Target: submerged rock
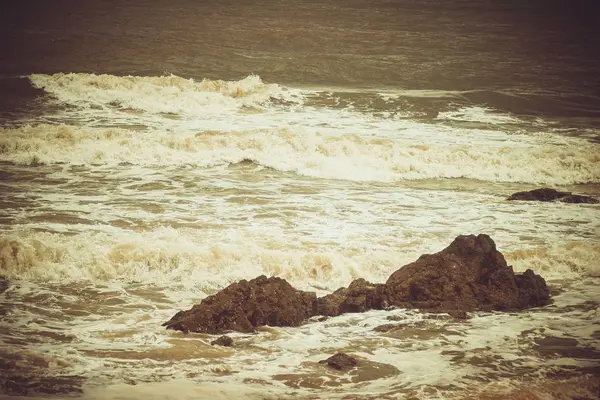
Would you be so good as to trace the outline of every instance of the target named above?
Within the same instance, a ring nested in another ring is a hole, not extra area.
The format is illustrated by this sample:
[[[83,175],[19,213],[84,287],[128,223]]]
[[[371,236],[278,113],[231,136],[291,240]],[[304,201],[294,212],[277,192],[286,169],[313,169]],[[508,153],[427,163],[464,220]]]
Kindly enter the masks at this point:
[[[296,290],[282,278],[261,276],[249,281],[244,280],[230,285],[214,295],[208,297],[190,310],[179,312],[165,324],[168,329],[215,334],[231,330],[251,333],[257,326],[298,326],[313,316],[335,316],[345,313],[392,307],[415,308],[431,312],[444,312],[457,319],[468,319],[467,312],[478,310],[487,311],[496,310],[500,311],[515,310],[546,305],[551,299],[544,279],[530,270],[522,274],[515,274],[489,236],[481,235],[458,236],[448,247],[437,253],[423,255],[414,262],[400,268],[390,276],[385,284],[373,284],[363,279],[356,279],[346,288],[341,288],[330,294],[317,299],[315,293]]]
[[[506,262],[502,254],[497,250],[492,239],[486,235],[458,236],[448,247],[435,254],[421,256],[418,260],[401,268],[392,274],[386,283],[389,304],[402,307],[417,308],[460,315],[464,311],[483,310],[520,310],[525,308],[547,304],[549,300],[548,290],[543,279],[529,270],[521,275],[515,275],[511,267]]]
[[[561,202],[570,203],[584,203],[595,204],[600,202],[596,199],[589,196],[571,194],[570,192],[563,192],[548,188],[542,188],[529,191],[518,192],[511,195],[507,200],[536,201],[548,202],[557,200]]]
[[[224,335],[213,341],[211,341],[211,345],[217,345],[221,346],[230,347],[233,345],[233,340],[231,337]]]
[[[231,330],[243,332],[253,332],[255,327],[266,325],[275,326],[298,326],[306,319],[314,315],[316,310],[316,294],[312,292],[305,292],[294,289],[288,282],[281,278],[260,276],[249,281],[243,280],[232,284],[215,294],[206,298],[189,310],[177,313],[171,320],[164,324],[169,329],[173,329],[185,332],[195,332],[215,334]]]
[[[329,367],[339,370],[344,370],[353,368],[357,365],[357,361],[355,358],[348,355],[344,353],[338,353],[333,356],[325,360],[319,361],[319,363],[324,364],[326,363]]]

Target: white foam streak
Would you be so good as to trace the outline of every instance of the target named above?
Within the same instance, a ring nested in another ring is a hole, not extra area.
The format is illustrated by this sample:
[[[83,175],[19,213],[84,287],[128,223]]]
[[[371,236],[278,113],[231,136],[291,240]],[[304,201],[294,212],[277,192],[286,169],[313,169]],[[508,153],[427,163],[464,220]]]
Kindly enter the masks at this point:
[[[447,120],[467,122],[474,122],[488,124],[515,124],[523,122],[513,115],[502,113],[487,107],[477,106],[472,106],[470,107],[462,107],[457,110],[442,112],[438,113],[437,119],[442,120]]]

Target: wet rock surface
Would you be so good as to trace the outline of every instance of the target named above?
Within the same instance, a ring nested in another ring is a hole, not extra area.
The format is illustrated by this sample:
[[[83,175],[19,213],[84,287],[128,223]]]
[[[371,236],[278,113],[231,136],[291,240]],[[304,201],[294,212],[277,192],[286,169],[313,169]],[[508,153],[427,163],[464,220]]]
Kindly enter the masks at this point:
[[[327,364],[328,367],[338,370],[347,370],[352,368],[357,365],[357,361],[355,358],[348,355],[344,353],[338,353],[333,356],[329,357],[328,359],[319,361],[319,363],[323,364]]]
[[[391,307],[419,309],[430,312],[445,313],[458,320],[467,319],[469,311],[514,311],[546,305],[551,299],[544,279],[530,270],[516,275],[488,235],[478,235],[458,236],[448,247],[437,253],[423,255],[414,262],[399,269],[390,276],[385,284],[374,284],[362,279],[356,279],[346,288],[341,288],[330,294],[317,299],[315,293],[296,290],[282,278],[261,276],[249,281],[244,280],[230,285],[221,291],[204,299],[201,303],[186,311],[181,311],[165,324],[168,328],[185,332],[220,333],[230,330],[252,333],[256,327],[265,325],[276,326],[298,326],[309,318],[319,315],[326,317]]]
[[[305,292],[294,289],[284,278],[260,276],[249,281],[243,280],[232,284],[215,294],[204,299],[190,310],[178,312],[173,318],[164,324],[168,329],[173,329],[185,332],[195,332],[215,334],[227,331],[253,332],[256,327],[265,325],[276,326],[298,326],[306,319],[315,315],[316,294],[312,292]]]
[[[211,341],[211,345],[215,346],[216,345],[220,346],[229,347],[233,346],[233,340],[231,337],[224,335],[213,341]]]
[[[549,300],[548,290],[543,279],[529,270],[521,275],[516,275],[496,247],[492,239],[486,235],[458,236],[446,249],[434,254],[421,256],[418,260],[401,268],[392,274],[386,283],[386,287],[389,304],[401,307],[422,309],[439,312],[446,312],[458,315],[465,311],[484,310],[520,310],[525,308],[547,304]]]
[[[595,204],[599,203],[599,200],[589,196],[572,194],[569,192],[563,192],[548,188],[543,188],[539,189],[536,189],[529,191],[518,192],[511,195],[507,200],[536,201],[540,201],[544,202],[557,201],[568,203],[580,203]]]

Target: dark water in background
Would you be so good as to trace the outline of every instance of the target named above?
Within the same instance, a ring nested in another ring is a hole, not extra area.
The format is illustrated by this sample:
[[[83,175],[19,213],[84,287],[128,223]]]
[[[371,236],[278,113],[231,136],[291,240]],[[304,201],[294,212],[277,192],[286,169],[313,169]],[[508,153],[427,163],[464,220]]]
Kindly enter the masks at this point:
[[[4,3],[0,31],[2,36],[0,74],[11,77],[32,73],[85,72],[121,75],[161,75],[167,73],[189,78],[235,80],[257,73],[264,81],[292,85],[326,87],[474,91],[467,99],[517,113],[535,113],[576,117],[598,117],[600,85],[600,54],[597,6],[594,1],[423,1],[413,0],[355,1],[177,1],[173,2],[139,1],[129,4],[117,1],[64,1],[59,4],[37,1]],[[23,87],[8,87],[12,98]]]
[[[95,399],[142,398],[301,398],[458,398],[598,398],[600,230],[597,205],[512,204],[503,200],[514,191],[545,185],[600,196],[600,31],[595,1],[382,0],[290,1],[25,1],[0,5],[0,270],[12,284],[0,298],[0,392],[13,396],[81,395]],[[531,267],[550,281],[556,303],[542,309],[513,314],[478,314],[464,324],[397,309],[404,328],[390,333],[374,333],[373,327],[389,322],[384,312],[350,315],[293,329],[265,329],[253,336],[237,335],[235,350],[211,348],[208,335],[189,337],[160,328],[171,315],[236,280],[262,274],[282,276],[299,288],[326,294],[360,276],[378,282],[423,253],[441,250],[458,234],[489,233],[517,272]],[[337,350],[359,355],[365,368],[347,375],[324,372],[316,361]]]

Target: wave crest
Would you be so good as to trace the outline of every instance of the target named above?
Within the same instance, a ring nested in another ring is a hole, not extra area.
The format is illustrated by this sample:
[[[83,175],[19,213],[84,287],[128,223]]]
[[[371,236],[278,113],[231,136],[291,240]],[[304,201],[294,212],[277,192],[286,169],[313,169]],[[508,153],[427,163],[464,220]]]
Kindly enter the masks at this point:
[[[42,124],[0,130],[0,160],[23,164],[41,164],[64,163],[79,165],[113,165],[123,163],[168,166],[194,165],[200,167],[233,164],[246,160],[281,171],[292,172],[316,178],[386,182],[443,178],[462,178],[500,182],[519,182],[537,184],[570,184],[600,181],[600,146],[574,140],[568,143],[530,145],[526,143],[491,144],[476,143],[422,144],[400,138],[323,133],[307,129],[259,129],[239,131],[208,131],[175,133],[156,130],[138,131],[115,128],[97,128]]]
[[[252,75],[237,81],[211,80],[207,79],[197,82],[193,79],[187,79],[173,75],[152,77],[102,75],[78,73],[58,73],[53,75],[33,74],[28,77],[34,86],[45,91],[64,103],[87,107],[112,107],[133,109],[153,113],[193,114],[212,110],[218,112],[238,109],[242,107],[259,107],[272,99],[298,100],[289,89],[276,84],[264,84],[259,76]]]

